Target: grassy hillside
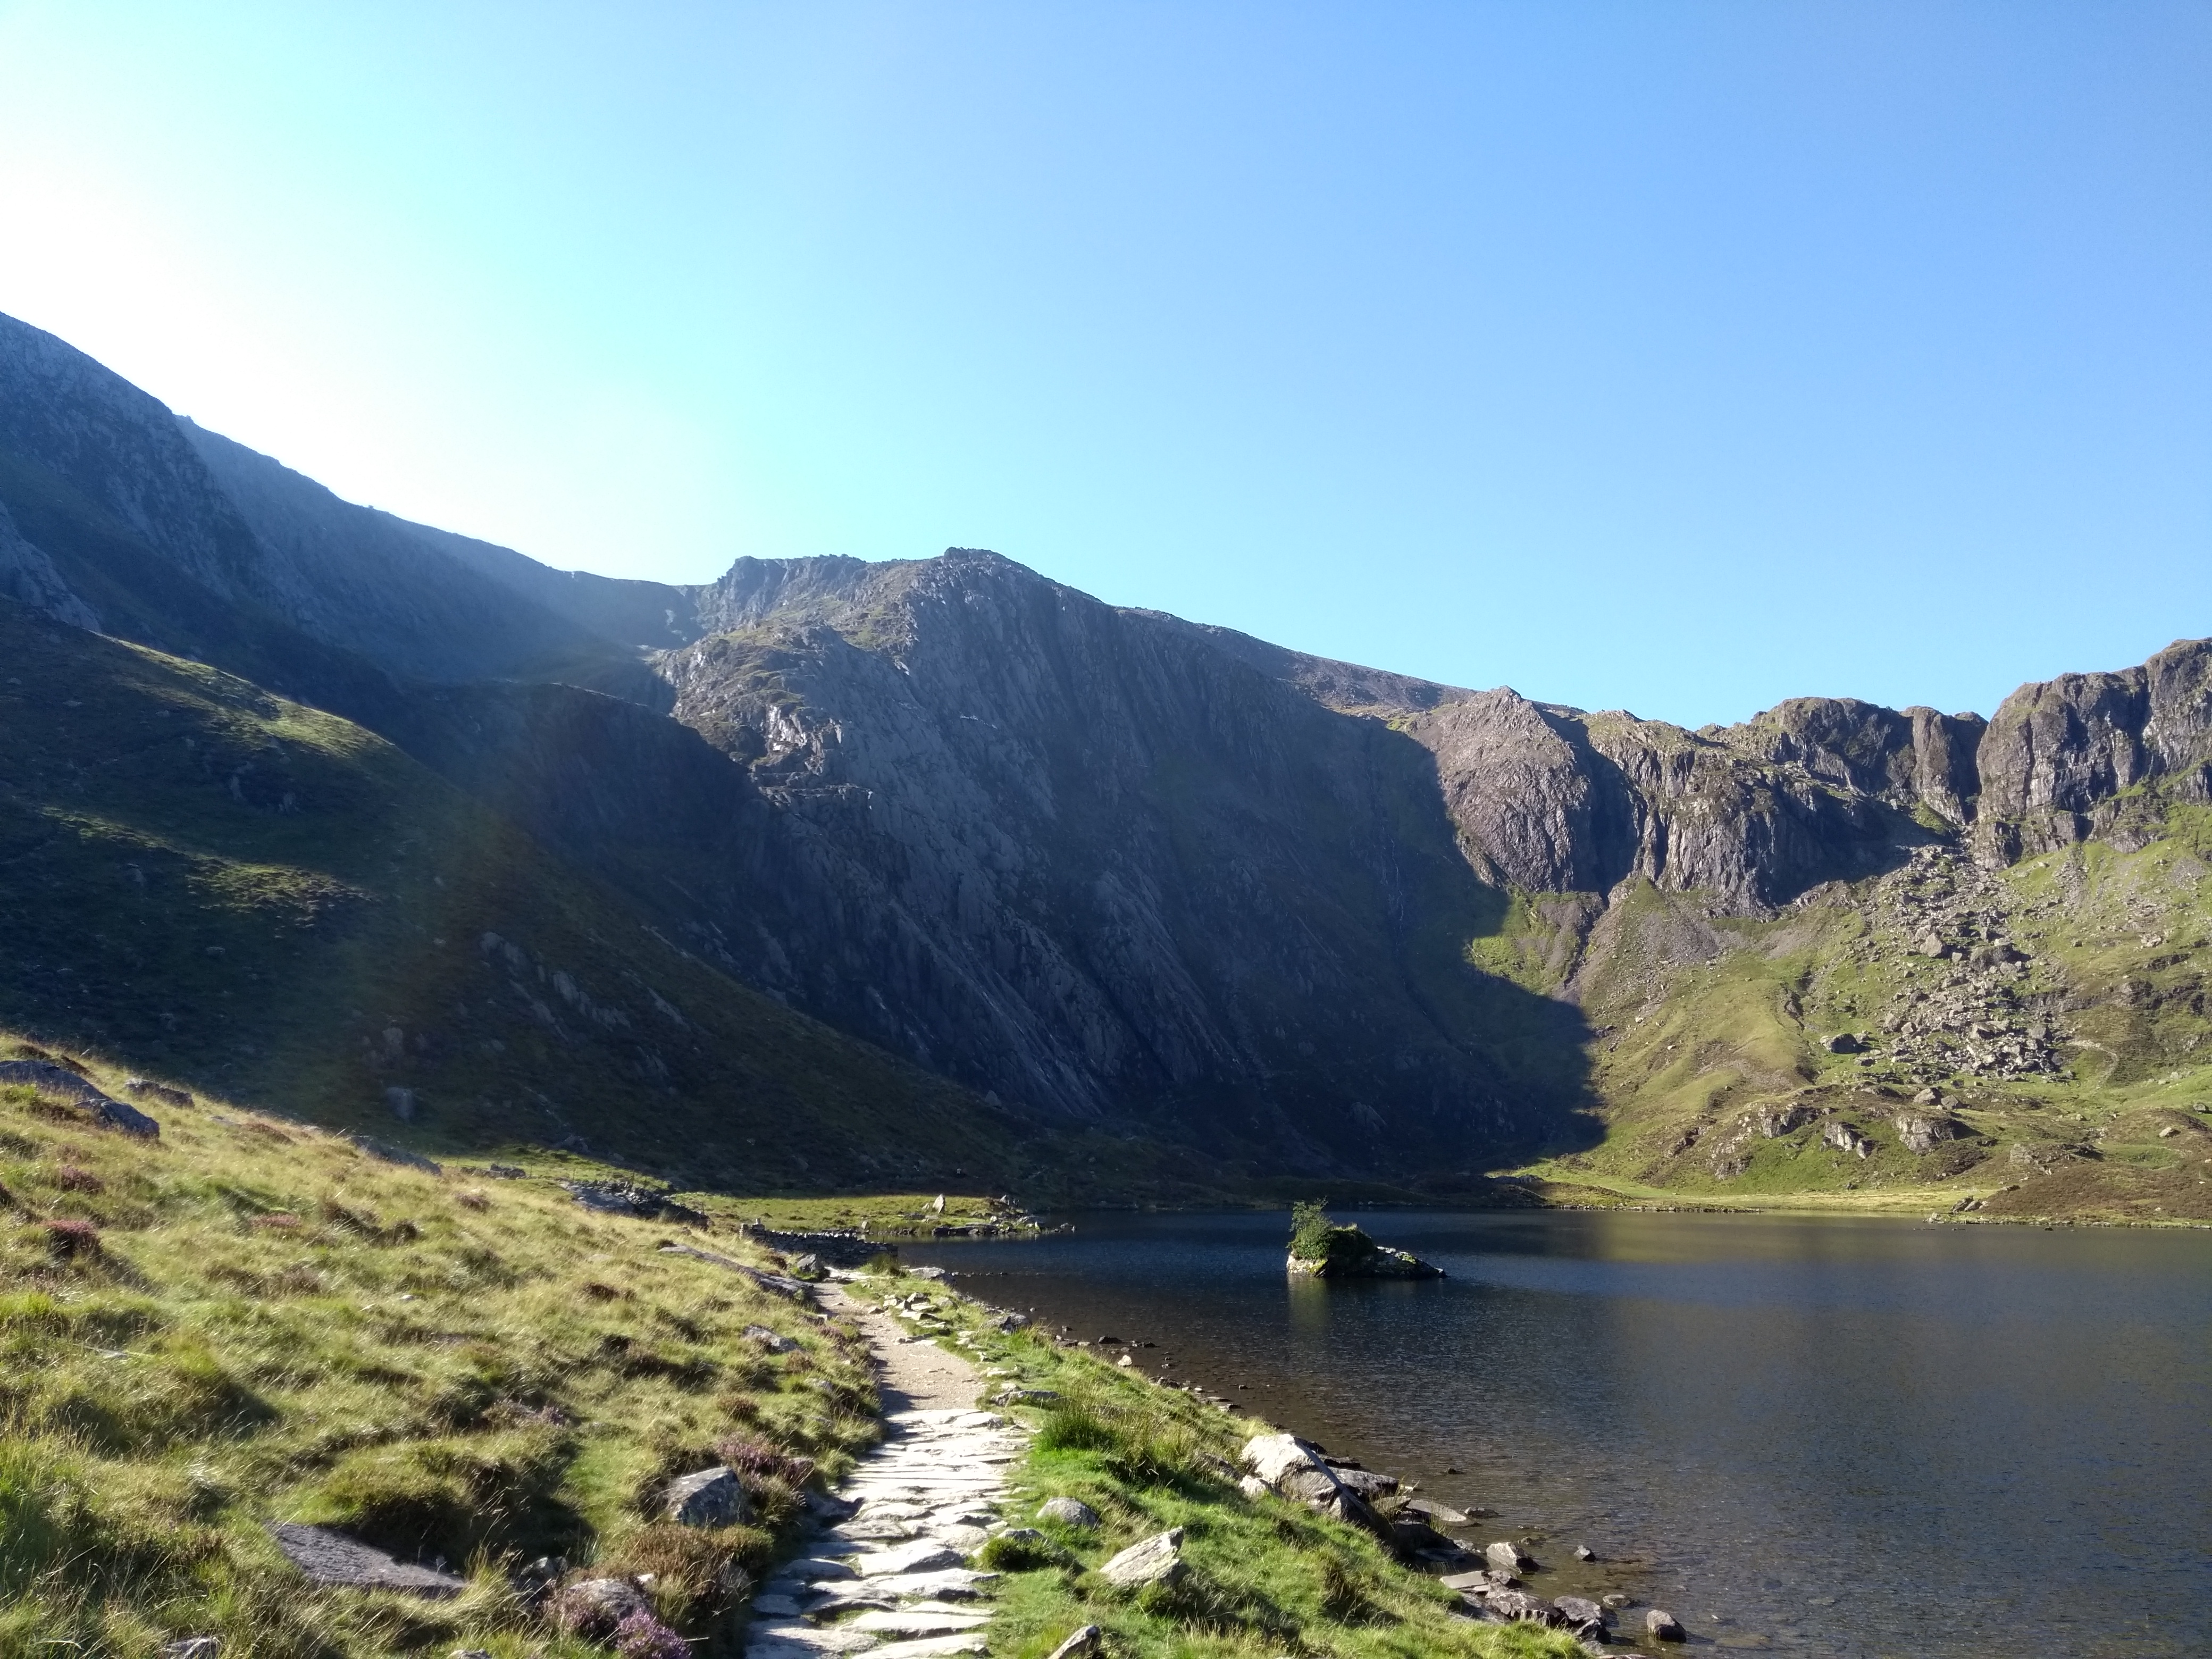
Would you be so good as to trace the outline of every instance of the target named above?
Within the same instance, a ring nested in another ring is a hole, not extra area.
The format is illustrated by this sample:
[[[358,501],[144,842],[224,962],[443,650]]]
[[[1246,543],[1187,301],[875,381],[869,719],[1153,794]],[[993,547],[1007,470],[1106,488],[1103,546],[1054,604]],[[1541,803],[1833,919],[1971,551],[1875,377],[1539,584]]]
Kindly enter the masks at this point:
[[[621,1156],[688,1185],[764,1193],[886,1187],[1006,1190],[1020,1176],[1024,1201],[1103,1188],[1143,1167],[1140,1150],[1047,1134],[968,1092],[780,1006],[683,952],[506,822],[359,726],[271,696],[220,671],[52,623],[8,601],[0,607],[0,1022],[53,1045],[88,1048],[234,1098],[449,1152],[520,1144]]]
[[[552,1553],[586,1571],[653,1571],[661,1615],[725,1652],[730,1601],[795,1511],[802,1459],[834,1474],[876,1431],[872,1383],[855,1337],[723,1267],[659,1251],[667,1225],[588,1212],[550,1183],[395,1167],[336,1136],[216,1100],[158,1105],[160,1139],[143,1141],[101,1126],[65,1098],[17,1085],[0,1093],[0,1656],[48,1659],[56,1648],[134,1659],[185,1636],[220,1635],[225,1655],[307,1659],[480,1647],[502,1656],[600,1651],[551,1631],[523,1605],[505,1571]],[[410,1560],[442,1558],[470,1582],[458,1599],[437,1603],[387,1592],[309,1589],[263,1530],[271,1520],[335,1523]],[[655,1522],[652,1500],[672,1475],[732,1459],[750,1460],[760,1524],[694,1531]],[[749,1261],[763,1260],[720,1229],[695,1242]],[[747,1332],[763,1328],[799,1345],[780,1355]],[[94,1066],[93,1080],[114,1090],[120,1073]]]
[[[1641,890],[1614,906],[1592,933],[1573,981],[1596,1030],[1595,1085],[1605,1104],[1607,1135],[1601,1147],[1529,1166],[1554,1195],[1580,1201],[1678,1196],[1732,1203],[1852,1203],[2014,1216],[2073,1215],[2152,1220],[2212,1218],[2212,1051],[2204,999],[2212,947],[2212,808],[2160,803],[2154,834],[2124,846],[2093,841],[1993,872],[1938,847],[1876,880],[1819,889],[1773,921],[1712,917],[1693,896]],[[1492,947],[1531,981],[1560,981],[1561,933],[1531,903]]]

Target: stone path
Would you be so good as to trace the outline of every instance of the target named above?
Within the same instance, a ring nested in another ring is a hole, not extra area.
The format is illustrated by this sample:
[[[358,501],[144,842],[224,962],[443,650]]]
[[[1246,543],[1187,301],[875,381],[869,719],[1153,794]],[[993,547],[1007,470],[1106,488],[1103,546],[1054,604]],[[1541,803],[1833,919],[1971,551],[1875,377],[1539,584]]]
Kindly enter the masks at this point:
[[[836,1494],[854,1512],[809,1540],[809,1554],[779,1569],[755,1597],[747,1659],[816,1659],[816,1656],[867,1653],[871,1659],[924,1659],[927,1656],[984,1653],[988,1586],[997,1575],[971,1570],[967,1561],[1001,1524],[997,1512],[1011,1468],[1025,1453],[1026,1431],[1000,1416],[971,1406],[982,1378],[966,1360],[902,1333],[892,1320],[825,1285],[822,1299],[836,1312],[859,1318],[877,1354],[887,1405],[887,1440],[863,1460]]]

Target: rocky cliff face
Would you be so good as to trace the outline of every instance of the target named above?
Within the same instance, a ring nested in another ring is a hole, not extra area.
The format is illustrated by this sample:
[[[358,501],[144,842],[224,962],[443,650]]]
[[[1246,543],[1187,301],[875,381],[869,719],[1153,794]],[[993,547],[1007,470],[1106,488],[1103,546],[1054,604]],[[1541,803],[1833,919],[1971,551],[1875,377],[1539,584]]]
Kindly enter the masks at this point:
[[[1485,999],[1520,999],[1468,966],[1458,946],[1491,899],[1456,851],[1425,752],[1379,720],[1345,719],[1167,620],[1108,607],[988,553],[961,551],[916,564],[740,569],[722,603],[748,624],[665,656],[676,715],[744,768],[773,812],[784,933],[718,917],[745,972],[801,1004],[999,1095],[1085,1116],[1205,1126],[1218,1144],[1297,1164],[1375,1164],[1390,1146],[1463,1163],[1475,1147],[1536,1132],[1572,1099],[1558,1075],[1516,1079],[1481,1017]]]
[[[1577,1110],[1613,1097],[1577,1000],[1644,998],[1681,963],[1720,961],[1757,927],[1940,860],[1990,869],[2091,837],[2136,846],[2162,835],[2168,807],[2212,795],[2212,644],[2181,642],[2139,668],[2023,688],[1990,720],[1834,699],[1793,699],[1740,726],[1698,730],[1453,687],[1291,652],[1240,634],[1100,603],[985,551],[893,563],[740,559],[719,582],[690,588],[553,572],[509,550],[355,507],[271,461],[195,428],[51,337],[0,319],[0,589],[59,618],[191,654],[370,723],[577,866],[619,886],[640,920],[738,980],[1005,1102],[1072,1121],[1194,1140],[1255,1169],[1452,1170],[1505,1146],[1590,1133]]]

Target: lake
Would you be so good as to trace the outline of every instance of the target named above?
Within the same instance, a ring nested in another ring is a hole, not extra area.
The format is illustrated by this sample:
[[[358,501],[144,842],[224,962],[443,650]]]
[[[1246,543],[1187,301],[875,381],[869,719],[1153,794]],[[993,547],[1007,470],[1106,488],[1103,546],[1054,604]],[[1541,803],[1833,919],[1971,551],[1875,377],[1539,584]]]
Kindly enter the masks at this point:
[[[1888,1219],[1601,1213],[1395,1212],[1359,1216],[1370,1232],[1446,1268],[1443,1281],[1316,1283],[1287,1279],[1283,1213],[1073,1216],[1073,1233],[1037,1241],[909,1245],[906,1259],[952,1269],[972,1293],[1089,1340],[1109,1334],[1136,1342],[1146,1370],[1203,1386],[1456,1508],[1494,1510],[1461,1537],[1534,1539],[1543,1593],[1624,1591],[1642,1605],[1674,1611],[1700,1645],[1859,1659],[2212,1654],[2212,1232],[1939,1225]],[[1578,1567],[1570,1552],[1586,1542],[1602,1560]]]

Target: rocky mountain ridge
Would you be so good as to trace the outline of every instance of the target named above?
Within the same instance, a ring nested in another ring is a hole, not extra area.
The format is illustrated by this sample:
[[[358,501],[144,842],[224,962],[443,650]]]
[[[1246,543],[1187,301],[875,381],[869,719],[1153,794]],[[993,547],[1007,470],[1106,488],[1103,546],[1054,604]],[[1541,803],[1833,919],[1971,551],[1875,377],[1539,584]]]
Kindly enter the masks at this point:
[[[550,571],[515,552],[371,512],[187,422],[51,337],[0,319],[0,590],[50,617],[204,660],[369,726],[527,833],[719,972],[1021,1111],[1194,1146],[1246,1173],[1370,1171],[1449,1184],[1516,1149],[1628,1145],[1653,1087],[1620,1077],[1619,1024],[1695,1004],[1686,979],[1819,933],[1813,963],[1705,1077],[1709,1106],[1790,1097],[1839,1060],[1802,1021],[1820,980],[1866,946],[1934,930],[1954,978],[1883,1016],[1884,1087],[1956,1074],[2011,1086],[2079,1073],[2062,1020],[2021,999],[2003,896],[2018,871],[2094,848],[2121,857],[2173,843],[2175,817],[2212,799],[2212,644],[2183,641],[2136,668],[2024,686],[1990,717],[1796,698],[1738,726],[1694,730],[1338,664],[1157,612],[1113,607],[976,549],[915,561],[739,559],[718,582],[685,587]]]

